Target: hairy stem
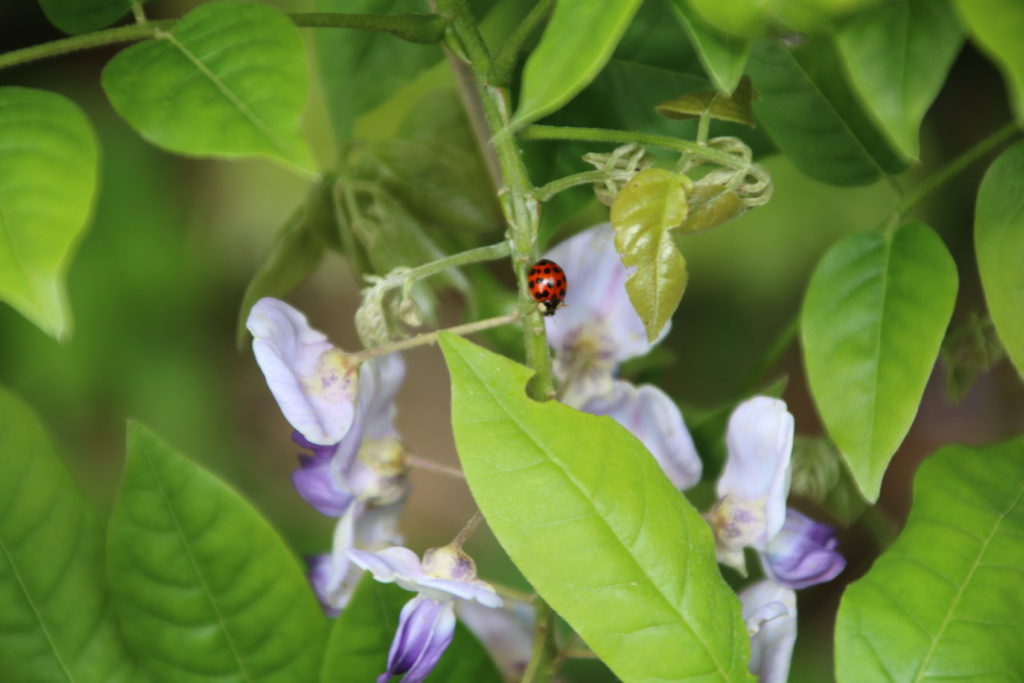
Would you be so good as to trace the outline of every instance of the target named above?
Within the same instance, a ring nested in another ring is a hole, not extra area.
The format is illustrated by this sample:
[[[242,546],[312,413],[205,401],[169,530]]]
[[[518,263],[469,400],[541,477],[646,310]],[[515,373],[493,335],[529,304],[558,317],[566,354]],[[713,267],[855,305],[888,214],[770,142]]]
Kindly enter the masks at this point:
[[[575,186],[600,182],[608,178],[608,172],[601,170],[583,171],[582,172],[559,178],[544,185],[536,190],[535,194],[537,199],[543,202],[547,201],[559,193]]]
[[[512,247],[509,241],[503,241],[495,244],[484,246],[453,254],[407,270],[395,278],[393,284],[386,281],[381,285],[386,289],[391,289],[406,285],[407,283],[427,278],[453,268],[474,263],[500,259],[510,255]]]
[[[406,350],[420,346],[436,343],[438,336],[442,331],[462,336],[471,334],[488,329],[514,323],[520,319],[519,312],[509,314],[443,329],[417,335],[391,343],[374,347],[347,355],[355,361],[360,362],[399,351]]]
[[[445,476],[465,482],[465,477],[461,470],[428,459],[413,455],[407,455],[406,460],[410,467],[420,469]]]
[[[438,14],[402,14],[390,15],[323,13],[293,13],[288,15],[297,26],[323,28],[351,28],[386,32],[406,41],[420,43],[436,43],[441,41],[446,27],[446,21]],[[66,38],[0,54],[0,69],[98,47],[143,40],[155,37],[159,31],[170,31],[178,21],[172,20],[147,21]]]

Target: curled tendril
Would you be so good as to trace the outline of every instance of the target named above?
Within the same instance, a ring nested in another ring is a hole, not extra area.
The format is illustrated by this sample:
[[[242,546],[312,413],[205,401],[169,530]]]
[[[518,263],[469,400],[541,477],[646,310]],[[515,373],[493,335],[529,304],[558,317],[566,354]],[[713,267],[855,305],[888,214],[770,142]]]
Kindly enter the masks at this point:
[[[639,172],[651,167],[654,163],[654,158],[648,154],[645,148],[635,143],[632,143],[618,147],[609,153],[588,153],[583,156],[583,160],[605,174],[605,178],[594,184],[595,193],[599,201],[610,206],[621,188],[626,184]]]

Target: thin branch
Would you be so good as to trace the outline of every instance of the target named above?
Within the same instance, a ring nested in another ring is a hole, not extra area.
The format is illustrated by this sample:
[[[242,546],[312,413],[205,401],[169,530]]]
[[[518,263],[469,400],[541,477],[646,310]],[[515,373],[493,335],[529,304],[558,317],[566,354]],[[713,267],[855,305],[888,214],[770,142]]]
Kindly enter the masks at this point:
[[[509,314],[421,334],[391,343],[378,346],[359,352],[348,354],[349,358],[356,362],[360,362],[399,351],[406,350],[420,346],[436,343],[439,334],[446,331],[458,335],[463,336],[488,329],[518,322],[519,318],[519,312]]]

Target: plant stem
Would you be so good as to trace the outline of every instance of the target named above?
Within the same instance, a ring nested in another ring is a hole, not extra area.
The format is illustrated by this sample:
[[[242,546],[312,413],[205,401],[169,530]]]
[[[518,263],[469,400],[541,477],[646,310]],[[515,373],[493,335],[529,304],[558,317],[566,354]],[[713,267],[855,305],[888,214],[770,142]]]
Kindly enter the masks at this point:
[[[298,27],[351,28],[386,32],[406,41],[420,43],[436,43],[441,41],[447,24],[441,16],[436,14],[402,14],[390,15],[323,13],[293,13],[288,15]],[[156,36],[158,31],[171,31],[178,19],[143,22],[70,37],[0,54],[0,69],[93,48],[148,39]]]
[[[686,152],[693,156],[731,168],[742,169],[748,167],[750,163],[745,160],[698,143],[655,134],[608,129],[539,125],[535,124],[527,127],[518,134],[521,140],[575,140],[624,144],[633,143],[663,148],[681,152]]]
[[[392,353],[409,349],[424,345],[436,343],[439,334],[446,331],[461,336],[517,322],[521,318],[518,312],[505,315],[473,322],[444,329],[417,335],[391,343],[378,346],[355,353],[347,354],[354,362],[361,362]]]
[[[532,645],[531,657],[520,683],[532,683],[536,681],[546,681],[550,680],[554,663],[557,661],[558,653],[554,637],[554,613],[548,604],[538,597],[534,600],[535,614],[535,626]]]
[[[460,549],[479,526],[484,519],[478,508],[473,514],[450,544],[455,547]]]
[[[540,0],[516,28],[496,56],[488,73],[488,81],[491,85],[499,87],[508,87],[511,82],[513,73],[521,54],[524,50],[528,40],[549,17],[554,6],[554,0]]]
[[[538,200],[544,202],[561,192],[579,185],[594,183],[605,180],[608,176],[607,172],[602,170],[583,171],[582,172],[559,178],[544,185],[535,191],[535,195]]]
[[[384,284],[385,289],[391,289],[402,286],[411,281],[418,281],[453,268],[473,263],[499,259],[508,256],[512,250],[511,244],[508,240],[501,242],[456,253],[410,269],[397,276],[393,284]]]
[[[465,482],[465,477],[461,470],[438,463],[428,459],[413,455],[406,455],[406,461],[412,467],[439,474]]]
[[[910,191],[897,210],[898,214],[901,218],[926,197],[962,171],[1000,145],[1015,136],[1018,132],[1018,127],[1015,122],[1011,122],[998,129],[944,166]]]

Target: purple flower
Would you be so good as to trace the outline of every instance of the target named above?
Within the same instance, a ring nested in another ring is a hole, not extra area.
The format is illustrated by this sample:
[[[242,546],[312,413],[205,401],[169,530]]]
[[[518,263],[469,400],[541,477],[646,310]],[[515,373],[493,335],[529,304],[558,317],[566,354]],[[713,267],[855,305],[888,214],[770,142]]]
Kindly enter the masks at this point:
[[[797,615],[795,594],[792,589],[779,585],[767,579],[754,584],[740,593],[742,612],[751,640],[751,656],[748,669],[758,677],[759,683],[786,683],[797,632]]]
[[[386,671],[377,678],[377,683],[385,683],[396,676],[404,675],[404,683],[418,683],[426,678],[436,665],[453,638],[456,619],[451,601],[438,601],[423,595],[418,595],[408,602],[401,611],[398,629],[389,651]]]
[[[838,544],[833,527],[817,522],[789,507],[783,528],[769,543],[761,558],[766,574],[776,582],[793,589],[799,589],[831,580],[845,568],[846,561],[836,549]]]
[[[458,618],[484,646],[503,674],[506,680],[520,680],[525,672],[531,657],[534,626],[534,614],[531,606],[526,603],[512,603],[501,609],[488,608],[474,601],[458,601],[456,605],[456,614]]]

